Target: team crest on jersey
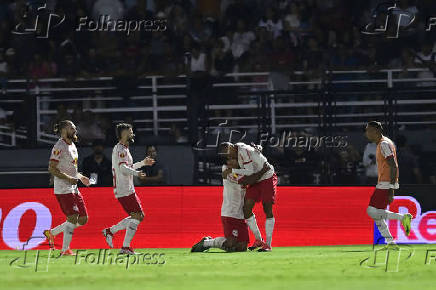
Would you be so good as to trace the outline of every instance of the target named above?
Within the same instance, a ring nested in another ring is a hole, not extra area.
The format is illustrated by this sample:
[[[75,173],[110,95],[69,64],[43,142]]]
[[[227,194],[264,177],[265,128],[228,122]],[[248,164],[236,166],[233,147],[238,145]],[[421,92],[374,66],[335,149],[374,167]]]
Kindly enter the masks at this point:
[[[232,231],[232,235],[236,237],[238,237],[238,231],[239,230],[235,229]]]
[[[120,153],[120,158],[124,158],[125,156],[125,154],[124,153]]]
[[[56,149],[53,150],[53,155],[58,156],[60,154],[60,150]]]
[[[78,164],[78,159],[76,158],[74,158],[72,162],[74,166],[78,167],[77,166]]]

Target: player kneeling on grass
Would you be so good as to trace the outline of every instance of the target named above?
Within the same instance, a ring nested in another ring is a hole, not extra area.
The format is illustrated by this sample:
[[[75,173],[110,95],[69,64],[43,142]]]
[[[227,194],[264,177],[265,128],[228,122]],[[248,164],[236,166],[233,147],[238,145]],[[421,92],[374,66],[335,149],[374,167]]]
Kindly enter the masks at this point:
[[[135,170],[144,166],[150,166],[154,163],[153,159],[147,157],[143,160],[133,164],[133,160],[129,150],[129,144],[134,142],[134,136],[131,124],[121,123],[116,126],[116,134],[119,141],[113,148],[112,157],[113,186],[115,196],[123,208],[130,216],[122,220],[117,224],[103,230],[103,234],[107,243],[112,249],[113,245],[112,239],[114,234],[121,230],[126,230],[122,248],[119,253],[131,255],[136,254],[130,246],[131,241],[136,232],[138,226],[143,219],[144,215],[140,201],[135,192],[133,181],[133,176],[137,176],[141,179],[146,177],[145,173]]]
[[[223,200],[221,210],[221,219],[225,237],[219,237],[213,238],[209,237],[205,237],[191,248],[191,252],[203,252],[211,248],[218,248],[230,252],[239,252],[246,251],[249,240],[248,228],[244,218],[243,210],[245,194],[245,187],[249,184],[253,184],[266,172],[272,167],[266,162],[261,171],[250,176],[244,176],[232,173],[228,168],[237,168],[238,164],[236,159],[227,159],[226,162],[222,169],[223,187]]]
[[[52,150],[50,158],[48,171],[54,176],[54,192],[62,211],[67,216],[67,221],[49,230],[45,230],[44,234],[47,238],[49,242],[50,248],[54,249],[54,237],[63,231],[63,242],[61,256],[67,255],[74,256],[75,254],[71,251],[70,246],[74,229],[79,226],[86,224],[88,219],[86,206],[77,185],[79,179],[84,185],[89,186],[90,182],[88,178],[80,174],[77,167],[78,155],[77,149],[74,143],[77,141],[77,129],[73,122],[68,120],[58,122],[60,123],[55,126],[54,132],[62,137],[57,141]]]
[[[253,233],[256,239],[252,246],[248,249],[253,250],[260,247],[259,252],[271,251],[272,237],[275,221],[272,208],[275,201],[277,181],[277,177],[272,165],[269,170],[262,175],[255,183],[249,186],[246,191],[246,195],[243,209],[245,218],[250,229]],[[262,153],[262,146],[253,144],[249,145],[242,143],[233,144],[229,142],[220,143],[219,153],[223,156],[237,160],[238,167],[229,169],[233,173],[249,176],[261,169],[267,161],[266,157]],[[256,202],[262,202],[263,207],[266,217],[265,223],[266,243],[263,240],[254,214],[252,210]]]

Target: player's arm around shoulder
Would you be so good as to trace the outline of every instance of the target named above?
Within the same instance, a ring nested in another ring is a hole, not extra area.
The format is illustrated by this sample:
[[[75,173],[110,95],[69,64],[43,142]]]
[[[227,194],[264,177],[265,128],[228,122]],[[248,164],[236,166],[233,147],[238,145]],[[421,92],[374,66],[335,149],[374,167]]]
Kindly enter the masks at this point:
[[[227,179],[228,173],[229,175],[232,171],[232,168],[230,168],[225,165],[223,165],[222,168],[222,177],[223,179]]]
[[[265,173],[269,171],[272,167],[268,162],[265,162],[262,169],[260,171],[249,176],[246,176],[239,181],[240,184],[244,186],[248,185],[252,185],[256,183]]]

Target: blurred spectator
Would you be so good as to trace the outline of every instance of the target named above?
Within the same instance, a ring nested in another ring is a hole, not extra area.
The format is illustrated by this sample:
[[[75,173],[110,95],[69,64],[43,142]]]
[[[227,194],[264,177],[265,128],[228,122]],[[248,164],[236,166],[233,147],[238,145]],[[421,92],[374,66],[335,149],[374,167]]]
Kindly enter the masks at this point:
[[[278,37],[281,33],[283,29],[283,26],[282,21],[279,17],[277,12],[272,9],[274,8],[268,7],[265,14],[260,20],[258,24],[259,27],[264,27],[268,30],[267,31],[271,32],[274,38]]]
[[[183,59],[174,49],[172,45],[166,43],[165,58],[160,66],[161,71],[159,72],[169,77],[175,77],[183,73],[184,69]]]
[[[196,143],[199,137],[199,132],[198,128],[200,119],[200,125],[204,126],[206,121],[206,116],[205,105],[208,103],[210,91],[209,65],[209,61],[205,52],[201,51],[199,45],[194,45],[192,48],[192,52],[187,54],[186,59],[187,74],[190,76],[189,81],[189,86],[187,104],[187,109],[188,125],[190,132],[189,136],[192,143]]]
[[[212,34],[212,31],[208,24],[209,23],[203,22],[202,15],[195,15],[192,23],[192,27],[190,30],[189,34],[194,41],[199,44],[204,44],[208,41]]]
[[[429,178],[430,178],[430,183],[436,185],[436,171],[434,171]]]
[[[151,145],[146,147],[146,156],[152,158],[156,161],[152,166],[145,166],[137,170],[139,170],[143,172],[147,175],[145,179],[140,179],[142,180],[137,179],[136,183],[142,185],[159,185],[166,184],[163,167],[162,166],[159,161],[157,151],[155,147],[155,146]]]
[[[284,162],[287,164],[286,167],[289,171],[289,178],[290,184],[303,185],[314,184],[316,179],[315,174],[317,174],[316,169],[319,161],[316,152],[312,151],[308,151],[307,148],[301,147],[297,143],[297,146],[286,146],[284,153]]]
[[[29,74],[32,79],[36,80],[44,78],[53,77],[56,73],[56,66],[54,63],[50,63],[42,58],[42,57],[39,53],[35,53],[37,54],[34,54],[33,59],[29,66]]]
[[[85,63],[83,67],[83,72],[86,76],[90,77],[98,75],[101,75],[104,71],[104,63],[97,54],[96,48],[92,47],[88,49],[88,52],[85,59]]]
[[[356,149],[349,143],[346,148],[340,151],[337,156],[336,173],[336,177],[334,183],[337,184],[350,185],[358,183],[358,177],[357,173],[359,164],[360,156]]]
[[[373,185],[377,183],[378,177],[378,171],[376,161],[376,151],[377,145],[374,143],[368,143],[365,148],[363,156],[363,164],[365,168],[365,173],[366,177],[365,184],[369,185]]]
[[[124,7],[121,1],[117,0],[97,0],[94,5],[93,8],[93,16],[95,20],[98,20],[101,15],[105,15],[103,16],[109,15],[112,20],[119,20],[123,19],[124,13]]]
[[[79,140],[82,145],[90,145],[95,139],[103,140],[105,139],[105,135],[101,127],[97,124],[95,115],[90,111],[83,111],[83,117],[79,120],[77,122]]]
[[[63,63],[61,64],[59,68],[59,72],[60,76],[65,77],[71,79],[75,79],[73,78],[77,77],[81,70],[80,65],[77,59],[71,54],[67,54],[64,59]]]
[[[243,20],[239,20],[237,24],[237,30],[234,32],[233,36],[231,46],[233,56],[235,59],[240,58],[243,54],[249,50],[250,46],[250,45],[256,38],[256,37],[253,31],[247,30],[245,23]]]
[[[398,161],[400,168],[404,168],[406,170],[401,170],[400,175],[400,182],[403,184],[422,184],[423,179],[417,157],[412,151],[407,144],[407,140],[405,136],[399,135],[396,143],[397,147]]]
[[[93,153],[84,159],[82,165],[83,174],[90,178],[95,178],[97,186],[112,186],[112,165],[110,160],[105,156],[104,151],[104,146],[102,140],[97,140],[93,142]]]
[[[8,65],[4,58],[4,56],[2,52],[0,52],[0,86],[2,94],[4,94],[6,93],[7,85],[8,69]]]
[[[170,131],[170,135],[174,138],[174,142],[178,144],[188,143],[189,140],[188,139],[183,133],[183,131],[181,127],[173,123],[171,126]]]
[[[211,73],[214,75],[221,75],[232,72],[233,66],[233,58],[231,53],[230,50],[226,50],[225,48],[223,39],[218,39],[214,48],[213,49],[211,56],[212,60],[212,66]]]
[[[400,77],[405,78],[409,77],[412,73],[411,73],[406,70],[417,67],[416,66],[414,57],[409,50],[410,49],[404,49],[402,50],[400,58],[396,58],[392,60],[391,61],[389,65],[390,68],[399,69],[404,70],[400,73]]]
[[[225,13],[222,15],[224,16],[223,21],[223,25],[226,29],[230,27],[232,28],[236,27],[236,23],[241,19],[248,23],[252,18],[254,13],[254,7],[250,5],[249,1],[239,0],[235,0],[230,3],[222,3],[222,9],[225,9]]]
[[[45,128],[46,132],[51,133],[53,133],[54,126],[63,120],[71,120],[71,115],[68,113],[67,108],[64,104],[60,103],[57,107],[57,112],[55,116],[53,117],[49,123],[49,127],[47,127]]]
[[[415,63],[417,67],[425,68],[429,70],[427,71],[419,72],[418,75],[419,78],[434,78],[434,72],[436,69],[436,53],[433,52],[433,43],[427,42],[422,46],[422,51],[417,53],[415,59]],[[420,83],[419,82],[418,86],[425,87],[432,86],[436,86],[436,82],[432,82],[427,81]]]
[[[3,110],[0,106],[0,125],[4,125],[6,123],[7,119],[7,115],[5,110]]]
[[[21,64],[16,55],[16,52],[14,48],[8,48],[5,53],[8,70],[9,77],[16,77],[23,76],[24,74],[24,68]]]

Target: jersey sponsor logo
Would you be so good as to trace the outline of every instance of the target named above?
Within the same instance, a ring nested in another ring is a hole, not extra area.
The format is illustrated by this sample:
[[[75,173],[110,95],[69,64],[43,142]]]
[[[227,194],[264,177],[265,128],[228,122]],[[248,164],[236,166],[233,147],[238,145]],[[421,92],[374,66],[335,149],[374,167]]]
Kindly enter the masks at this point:
[[[234,237],[238,237],[238,230],[236,229],[235,228],[232,232],[232,234]]]

